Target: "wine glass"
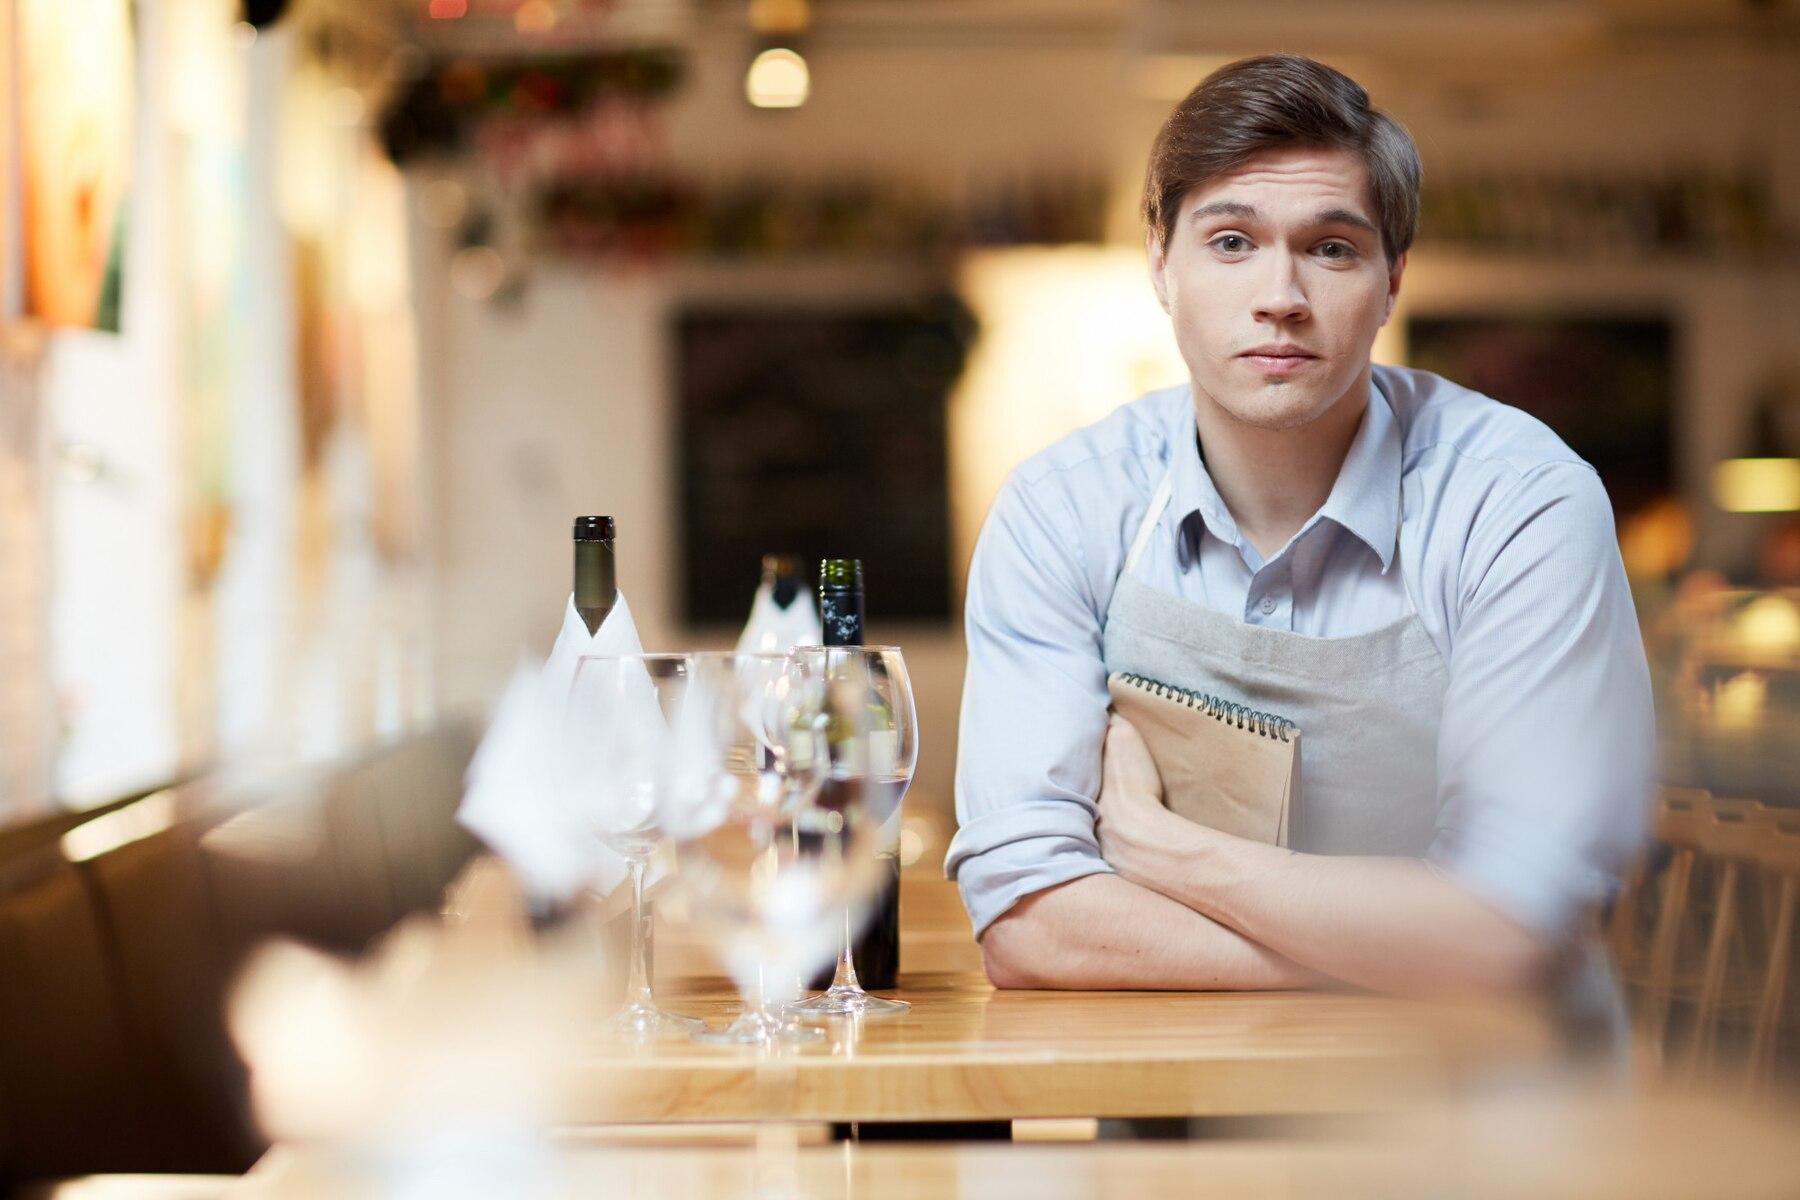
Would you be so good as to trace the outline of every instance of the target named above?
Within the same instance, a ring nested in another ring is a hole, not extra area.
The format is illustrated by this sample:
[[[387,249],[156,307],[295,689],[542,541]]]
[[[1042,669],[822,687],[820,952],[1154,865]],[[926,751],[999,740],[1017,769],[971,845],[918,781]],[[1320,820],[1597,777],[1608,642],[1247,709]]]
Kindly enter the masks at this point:
[[[793,654],[803,661],[819,661],[821,671],[842,673],[849,664],[855,664],[855,677],[866,688],[865,711],[867,756],[861,763],[839,763],[841,769],[863,771],[866,818],[882,829],[876,848],[883,887],[898,887],[898,839],[901,802],[916,768],[918,741],[916,711],[911,684],[901,651],[892,645],[863,647],[799,648]],[[795,1011],[815,1015],[891,1016],[909,1011],[910,1004],[869,994],[859,983],[853,958],[855,920],[846,907],[842,943],[833,980],[825,993],[790,1006]]]
[[[822,1031],[797,1025],[783,1010],[806,974],[831,960],[840,912],[865,905],[879,883],[874,852],[880,831],[864,801],[865,779],[844,764],[867,760],[867,679],[859,663],[833,664],[814,656],[715,654],[690,655],[692,673],[670,736],[675,766],[663,795],[666,825],[676,845],[680,882],[698,929],[709,939],[746,1001],[746,1011],[732,1026],[702,1038],[765,1046],[823,1037]]]
[[[662,745],[668,736],[653,676],[683,665],[680,655],[582,656],[576,664],[566,707],[565,765],[566,783],[578,796],[600,841],[624,860],[630,889],[631,945],[625,1005],[612,1020],[613,1031],[639,1042],[670,1033],[690,1034],[705,1027],[702,1021],[666,1012],[654,1003],[651,981],[652,918],[644,903],[645,874],[663,837],[659,824],[656,797]]]

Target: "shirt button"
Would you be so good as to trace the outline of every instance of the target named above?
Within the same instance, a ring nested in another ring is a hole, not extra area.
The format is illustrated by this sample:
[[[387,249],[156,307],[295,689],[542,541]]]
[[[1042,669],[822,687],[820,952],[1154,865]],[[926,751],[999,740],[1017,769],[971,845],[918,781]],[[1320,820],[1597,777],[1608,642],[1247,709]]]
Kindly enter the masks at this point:
[[[1260,609],[1265,615],[1273,613],[1277,606],[1276,600],[1272,597],[1265,596],[1260,603]]]

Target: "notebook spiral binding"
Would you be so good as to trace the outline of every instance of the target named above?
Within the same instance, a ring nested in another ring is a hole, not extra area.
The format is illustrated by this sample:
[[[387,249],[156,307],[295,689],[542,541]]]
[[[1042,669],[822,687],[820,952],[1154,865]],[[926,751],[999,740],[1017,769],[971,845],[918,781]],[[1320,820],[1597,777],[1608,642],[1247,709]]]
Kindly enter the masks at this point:
[[[1278,715],[1228,701],[1214,695],[1178,687],[1135,673],[1123,673],[1118,677],[1129,684],[1167,699],[1182,703],[1222,722],[1267,738],[1288,742],[1298,729],[1296,723]]]

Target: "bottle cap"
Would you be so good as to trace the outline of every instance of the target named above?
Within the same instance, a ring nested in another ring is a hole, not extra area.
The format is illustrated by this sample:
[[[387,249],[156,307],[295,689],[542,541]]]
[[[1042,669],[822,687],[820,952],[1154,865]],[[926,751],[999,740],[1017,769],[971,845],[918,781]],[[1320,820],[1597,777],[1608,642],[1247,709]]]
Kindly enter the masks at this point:
[[[573,539],[577,541],[612,541],[615,537],[615,525],[612,517],[604,515],[587,515],[574,518]]]
[[[863,584],[862,565],[860,559],[825,559],[821,562],[819,579],[821,588],[861,588]]]
[[[778,577],[799,576],[803,571],[801,556],[792,554],[764,554],[761,565],[764,574]]]

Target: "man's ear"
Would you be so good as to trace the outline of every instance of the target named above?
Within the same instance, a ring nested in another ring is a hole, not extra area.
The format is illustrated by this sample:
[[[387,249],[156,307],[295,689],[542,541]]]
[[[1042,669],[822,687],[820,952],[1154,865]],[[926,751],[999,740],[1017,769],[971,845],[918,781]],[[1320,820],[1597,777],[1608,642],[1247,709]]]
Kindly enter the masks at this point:
[[[1392,315],[1398,300],[1403,276],[1407,263],[1407,254],[1403,253],[1396,260],[1389,273],[1387,295],[1381,324],[1385,326]]]
[[[1146,231],[1146,246],[1152,284],[1160,304],[1165,313],[1169,313],[1169,303],[1165,276],[1166,266],[1166,252],[1158,233],[1154,228]]]

